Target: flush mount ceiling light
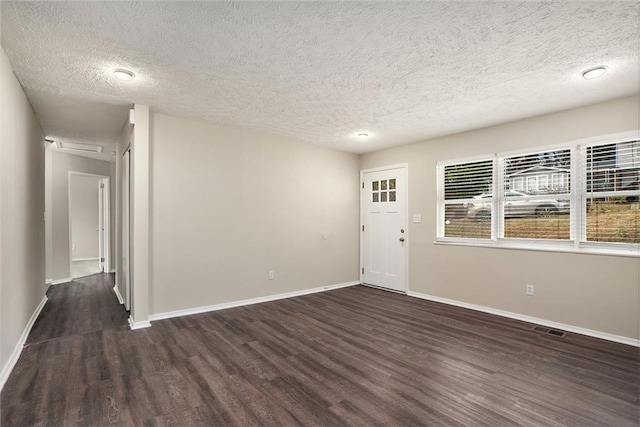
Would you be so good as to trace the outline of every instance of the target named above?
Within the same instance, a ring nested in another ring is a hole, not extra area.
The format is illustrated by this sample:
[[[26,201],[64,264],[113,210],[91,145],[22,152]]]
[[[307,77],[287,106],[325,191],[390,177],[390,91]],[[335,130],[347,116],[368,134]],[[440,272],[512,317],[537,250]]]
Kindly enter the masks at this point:
[[[597,66],[599,67],[592,68],[582,72],[582,77],[585,79],[594,79],[602,76],[607,72],[607,68],[604,66]]]
[[[366,138],[370,135],[367,133],[359,133],[356,135],[360,138]]]
[[[119,79],[124,81],[128,81],[132,80],[135,76],[136,75],[132,72],[128,70],[124,69],[118,69],[114,70],[114,75]]]

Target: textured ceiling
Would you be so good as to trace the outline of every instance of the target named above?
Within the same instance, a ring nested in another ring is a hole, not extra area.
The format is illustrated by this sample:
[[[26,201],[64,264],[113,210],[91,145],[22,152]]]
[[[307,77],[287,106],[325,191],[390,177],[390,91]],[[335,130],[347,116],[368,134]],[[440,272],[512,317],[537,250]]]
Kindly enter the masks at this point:
[[[282,135],[307,143],[360,153],[638,93],[639,2],[330,2],[3,2],[1,6],[2,44],[47,134],[61,140],[107,143],[118,137],[132,103],[149,104],[154,111]],[[609,67],[608,75],[588,82],[579,76],[585,68],[603,64]],[[133,82],[121,82],[112,77],[113,68],[129,68],[138,75]],[[360,131],[372,134],[365,142],[354,136]]]

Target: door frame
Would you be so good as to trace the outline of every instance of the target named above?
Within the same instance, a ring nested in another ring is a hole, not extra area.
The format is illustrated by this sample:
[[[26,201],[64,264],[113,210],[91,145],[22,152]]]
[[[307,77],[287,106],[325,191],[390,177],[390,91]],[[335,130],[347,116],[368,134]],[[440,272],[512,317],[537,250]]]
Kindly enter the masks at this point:
[[[125,310],[131,311],[132,282],[131,267],[131,206],[131,153],[131,143],[125,149],[122,155],[121,188],[121,201],[122,205],[121,212],[122,223],[121,228],[121,270],[123,277],[125,288],[124,302]]]
[[[365,169],[360,170],[360,180],[359,184],[360,190],[360,226],[359,228],[360,240],[359,282],[364,285],[363,276],[364,261],[363,257],[364,249],[364,236],[363,232],[364,220],[364,206],[366,190],[364,187],[364,175],[368,173],[379,172],[390,170],[404,169],[405,183],[405,220],[407,225],[406,242],[405,248],[406,252],[405,257],[405,272],[404,289],[402,293],[407,294],[409,291],[409,251],[410,247],[409,214],[409,167],[408,163],[402,163]],[[387,290],[391,292],[397,292],[397,291],[380,287],[380,289]]]
[[[105,197],[107,193],[107,185],[105,179],[98,179],[98,192],[99,196],[98,209],[98,227],[99,265],[103,273],[107,270],[106,261],[106,253],[105,249],[106,239],[105,241],[106,234],[105,232],[107,228],[106,224],[105,207],[106,202]]]
[[[110,272],[112,263],[110,258],[111,242],[110,229],[111,231],[110,198],[110,177],[105,175],[96,174],[73,171],[68,171],[67,187],[68,191],[68,233],[69,243],[68,247],[69,259],[69,277],[73,279],[72,268],[73,257],[72,222],[72,205],[71,182],[72,176],[89,176],[99,178],[105,182],[105,198],[102,204],[103,212],[98,214],[104,215],[104,221],[105,229],[103,233],[104,239],[102,250],[105,256],[104,269],[108,273]],[[100,194],[100,190],[98,187],[98,194]]]

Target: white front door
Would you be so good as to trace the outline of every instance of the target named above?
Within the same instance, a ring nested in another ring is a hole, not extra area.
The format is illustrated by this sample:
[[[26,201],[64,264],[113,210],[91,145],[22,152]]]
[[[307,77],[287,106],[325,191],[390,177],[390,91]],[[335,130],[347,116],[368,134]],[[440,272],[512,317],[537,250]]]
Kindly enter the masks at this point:
[[[403,292],[406,292],[406,265],[408,241],[407,218],[407,166],[395,166],[387,169],[366,170],[361,172],[361,232],[362,236],[361,245],[361,282]]]

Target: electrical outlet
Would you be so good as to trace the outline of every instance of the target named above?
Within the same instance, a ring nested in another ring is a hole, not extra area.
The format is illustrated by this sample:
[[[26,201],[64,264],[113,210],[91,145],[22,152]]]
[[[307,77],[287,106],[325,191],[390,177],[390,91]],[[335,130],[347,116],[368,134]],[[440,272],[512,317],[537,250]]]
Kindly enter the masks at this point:
[[[534,294],[534,285],[526,285],[526,295],[529,296],[533,296]]]
[[[275,274],[273,270],[269,270],[268,273],[268,278],[269,280],[273,280],[275,276]]]

